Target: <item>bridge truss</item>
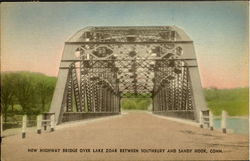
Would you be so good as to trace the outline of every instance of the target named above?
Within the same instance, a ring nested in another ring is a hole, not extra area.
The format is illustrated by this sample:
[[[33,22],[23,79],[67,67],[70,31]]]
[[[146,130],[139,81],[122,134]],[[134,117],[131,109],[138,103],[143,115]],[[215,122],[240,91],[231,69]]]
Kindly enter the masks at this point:
[[[70,40],[66,42],[62,59],[59,71],[58,80],[51,106],[50,112],[55,112],[57,123],[91,117],[97,117],[106,115],[119,114],[121,109],[120,103],[120,99],[124,97],[150,97],[153,101],[153,113],[186,118],[198,121],[200,111],[207,110],[202,91],[196,56],[194,52],[193,42],[181,29],[174,26],[161,26],[157,27],[91,27],[81,30],[74,35]]]

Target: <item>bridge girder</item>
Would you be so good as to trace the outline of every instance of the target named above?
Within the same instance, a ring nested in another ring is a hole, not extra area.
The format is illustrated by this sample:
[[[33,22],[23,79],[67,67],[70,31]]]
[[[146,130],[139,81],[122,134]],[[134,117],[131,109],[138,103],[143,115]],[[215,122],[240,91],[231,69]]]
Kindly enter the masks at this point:
[[[79,31],[65,43],[63,54],[58,75],[58,79],[51,106],[50,111],[55,113],[57,123],[63,122],[64,113],[70,113],[74,112],[83,113],[120,113],[120,99],[123,97],[133,97],[138,96],[151,97],[153,100],[153,112],[156,113],[191,119],[198,121],[200,111],[205,111],[207,108],[203,95],[196,56],[194,50],[193,42],[181,29],[174,26],[162,26],[157,27],[90,27]]]

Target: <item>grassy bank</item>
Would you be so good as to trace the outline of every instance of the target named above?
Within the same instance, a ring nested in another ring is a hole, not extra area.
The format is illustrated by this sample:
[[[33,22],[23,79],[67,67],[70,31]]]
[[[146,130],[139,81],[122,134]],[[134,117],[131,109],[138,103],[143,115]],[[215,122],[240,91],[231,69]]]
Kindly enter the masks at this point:
[[[248,115],[249,111],[248,106],[249,108],[249,92],[248,94],[249,88],[236,88],[234,89],[204,89],[204,92],[208,107],[212,111],[214,115],[220,115],[222,110],[223,110],[227,111],[230,116],[241,116]]]

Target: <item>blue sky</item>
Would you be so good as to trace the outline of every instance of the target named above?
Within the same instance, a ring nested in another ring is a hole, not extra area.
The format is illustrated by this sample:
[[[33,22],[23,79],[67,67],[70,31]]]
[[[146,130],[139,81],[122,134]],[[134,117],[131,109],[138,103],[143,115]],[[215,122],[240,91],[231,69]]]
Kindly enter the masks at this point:
[[[55,76],[57,75],[64,42],[77,31],[87,26],[107,26],[111,25],[118,26],[176,25],[184,29],[195,43],[195,48],[199,63],[203,86],[208,87],[215,86],[221,88],[239,87],[248,85],[248,28],[248,2],[124,2],[72,3],[68,2],[62,3],[53,3],[27,2],[25,3],[3,3],[1,6],[1,17],[2,61],[1,65],[3,71],[29,70]]]

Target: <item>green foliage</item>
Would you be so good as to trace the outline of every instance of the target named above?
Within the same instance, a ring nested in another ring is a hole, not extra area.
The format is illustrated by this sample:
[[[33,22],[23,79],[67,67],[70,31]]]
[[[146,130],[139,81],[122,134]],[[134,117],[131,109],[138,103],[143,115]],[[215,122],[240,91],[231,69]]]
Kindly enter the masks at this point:
[[[35,79],[32,79],[33,75],[28,74],[30,73],[23,72],[19,72],[21,73],[17,73],[17,76],[14,83],[15,89],[15,90],[14,94],[22,108],[24,113],[26,114],[30,114],[32,111],[32,110],[36,104],[37,99],[35,93],[35,81],[32,81]]]
[[[147,110],[149,106],[151,103],[151,98],[123,98],[121,101],[121,106],[123,109],[127,109],[129,110],[133,109],[138,110]]]
[[[20,114],[35,115],[47,111],[49,107],[52,97],[56,82],[56,77],[50,77],[40,73],[24,72],[2,72],[1,75],[1,108],[4,115],[5,121],[7,120],[7,116],[14,117],[12,116],[16,114]]]
[[[235,116],[248,115],[249,111],[248,106],[249,108],[249,88],[238,88],[234,89],[204,89],[205,93],[205,97],[209,108],[213,113],[215,115],[221,115],[221,111],[223,110],[227,111],[230,116]]]
[[[1,88],[0,86],[1,90],[1,111],[4,115],[5,122],[6,120],[7,122],[7,112],[10,105],[12,105],[13,107],[14,101],[14,95],[15,89],[14,82],[13,80],[15,79],[15,75],[11,73],[12,74],[3,74],[1,77]]]
[[[38,97],[39,95],[39,100],[38,100],[41,105],[41,108],[43,112],[48,110],[48,108],[46,108],[46,104],[49,104],[50,105],[52,97],[56,82],[56,81],[57,80],[52,77],[40,77],[42,78],[38,79],[36,84],[35,87],[37,91]]]

